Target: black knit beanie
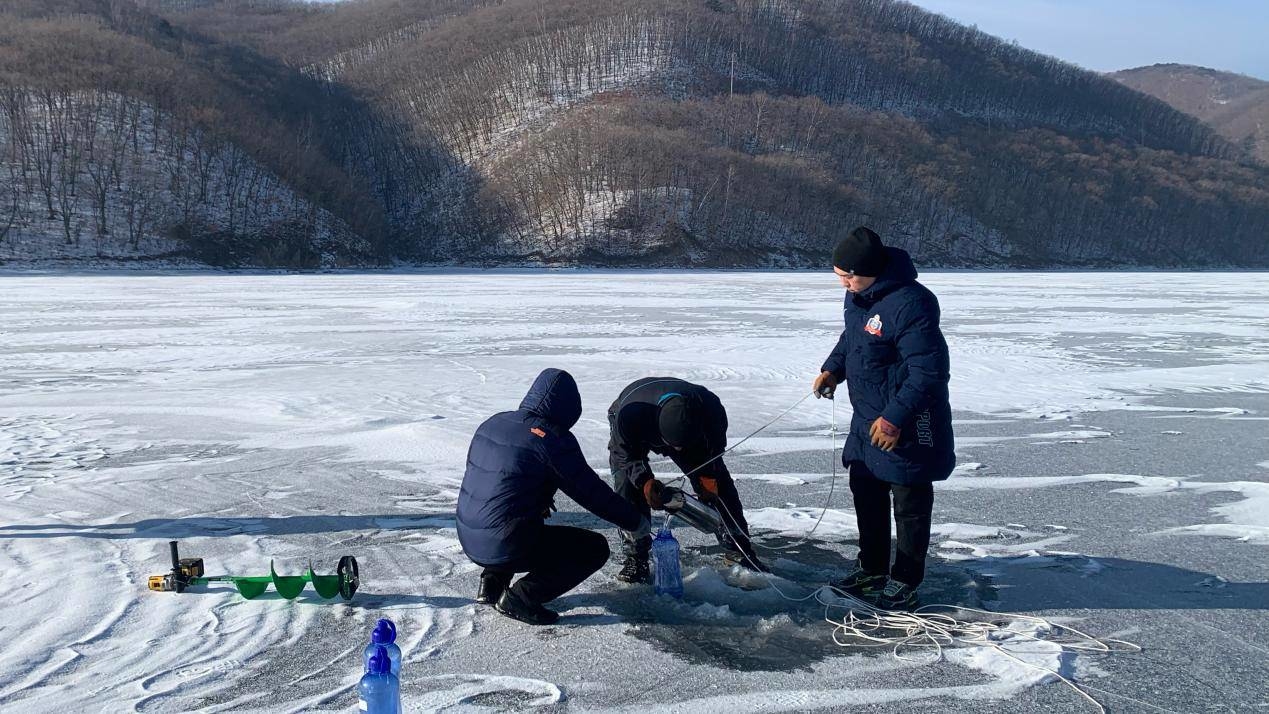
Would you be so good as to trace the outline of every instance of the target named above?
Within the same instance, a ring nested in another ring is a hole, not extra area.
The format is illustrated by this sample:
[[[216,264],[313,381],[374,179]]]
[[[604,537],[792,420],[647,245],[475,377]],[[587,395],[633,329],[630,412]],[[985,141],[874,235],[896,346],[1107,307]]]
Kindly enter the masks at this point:
[[[888,254],[878,235],[867,227],[859,226],[838,243],[833,252],[832,263],[836,268],[865,277],[878,277],[888,264]]]
[[[658,426],[663,441],[668,445],[681,448],[695,444],[703,438],[703,425],[699,423],[697,410],[691,400],[679,395],[675,395],[661,403],[658,419]]]

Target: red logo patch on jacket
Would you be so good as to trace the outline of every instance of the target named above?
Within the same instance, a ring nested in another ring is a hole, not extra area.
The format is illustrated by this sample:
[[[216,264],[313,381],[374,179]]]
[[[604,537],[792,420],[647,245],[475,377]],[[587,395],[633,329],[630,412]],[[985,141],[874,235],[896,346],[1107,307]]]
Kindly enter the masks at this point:
[[[879,314],[874,314],[874,316],[868,320],[865,326],[865,331],[870,334],[876,336],[882,336],[882,322]]]
[[[546,431],[536,427],[530,429],[531,433],[540,438],[544,438],[546,435]]]

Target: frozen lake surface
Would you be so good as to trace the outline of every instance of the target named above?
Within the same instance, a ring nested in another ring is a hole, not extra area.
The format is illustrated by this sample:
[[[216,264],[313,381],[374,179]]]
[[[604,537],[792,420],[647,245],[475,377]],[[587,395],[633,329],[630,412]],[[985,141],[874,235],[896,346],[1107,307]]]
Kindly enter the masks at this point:
[[[577,376],[586,410],[576,432],[591,463],[606,476],[606,407],[624,384],[649,374],[681,376],[716,390],[729,410],[733,443],[801,399],[840,329],[841,289],[829,273],[521,273],[344,275],[0,276],[0,707],[32,711],[354,711],[361,646],[377,616],[396,620],[406,660],[402,692],[408,712],[539,708],[544,711],[1095,711],[1054,677],[986,651],[952,650],[937,661],[898,661],[887,650],[835,646],[821,606],[784,602],[765,582],[724,568],[704,536],[683,530],[688,594],[679,604],[615,582],[615,561],[557,605],[565,615],[554,628],[529,628],[472,604],[478,571],[462,556],[453,529],[453,509],[470,434],[492,412],[514,408],[539,369],[560,366]],[[1113,711],[1264,711],[1269,703],[1269,281],[1265,274],[936,274],[923,279],[940,297],[952,360],[959,471],[936,489],[934,545],[923,599],[1047,617],[1091,633],[1136,641],[1144,652],[1106,656],[1030,654],[1076,680]],[[832,480],[831,403],[811,399],[727,458],[761,543],[788,545],[820,515]],[[224,587],[177,594],[146,592],[145,575],[165,572],[169,538],[216,573],[266,574],[272,557],[282,573],[331,572],[342,553],[360,559],[364,585],[352,603],[320,600],[311,589],[293,603],[271,594],[248,602]],[[802,595],[841,571],[854,555],[854,520],[844,479],[813,541],[769,555],[783,590]],[[614,530],[564,501],[555,521]]]

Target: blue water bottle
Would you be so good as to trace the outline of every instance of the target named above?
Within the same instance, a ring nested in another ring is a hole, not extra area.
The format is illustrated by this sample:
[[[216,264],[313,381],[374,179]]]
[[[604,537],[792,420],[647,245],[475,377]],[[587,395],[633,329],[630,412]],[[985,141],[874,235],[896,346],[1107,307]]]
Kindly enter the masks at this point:
[[[402,654],[399,646],[395,644],[396,630],[394,623],[388,619],[379,619],[371,636],[371,642],[366,647],[363,652],[364,671],[368,671],[369,661],[378,646],[385,648],[391,663],[391,673],[400,676],[401,658]]]
[[[359,702],[359,711],[368,714],[400,714],[399,678],[391,671],[392,664],[385,646],[377,645],[367,664],[367,670],[358,684]]]
[[[653,573],[654,592],[658,595],[667,594],[677,599],[681,598],[683,594],[683,586],[680,569],[680,549],[678,541],[673,535],[667,524],[659,530],[653,542],[651,552],[655,567]]]

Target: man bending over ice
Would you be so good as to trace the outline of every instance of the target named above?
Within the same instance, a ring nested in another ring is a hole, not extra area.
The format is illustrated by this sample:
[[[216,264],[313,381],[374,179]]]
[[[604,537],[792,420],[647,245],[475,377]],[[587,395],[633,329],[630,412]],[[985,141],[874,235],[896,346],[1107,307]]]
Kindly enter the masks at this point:
[[[721,458],[726,446],[727,414],[719,398],[706,388],[681,379],[651,377],[638,380],[626,387],[609,409],[610,437],[610,464],[615,490],[646,517],[650,516],[650,508],[664,509],[662,487],[649,466],[649,452],[669,457],[688,478],[699,499],[719,512],[725,530],[716,535],[727,551],[723,560],[753,570],[767,570],[753,551],[739,495],[729,471]],[[649,557],[652,541],[649,534],[622,532],[625,560],[617,578],[626,582],[646,582],[650,580]]]

